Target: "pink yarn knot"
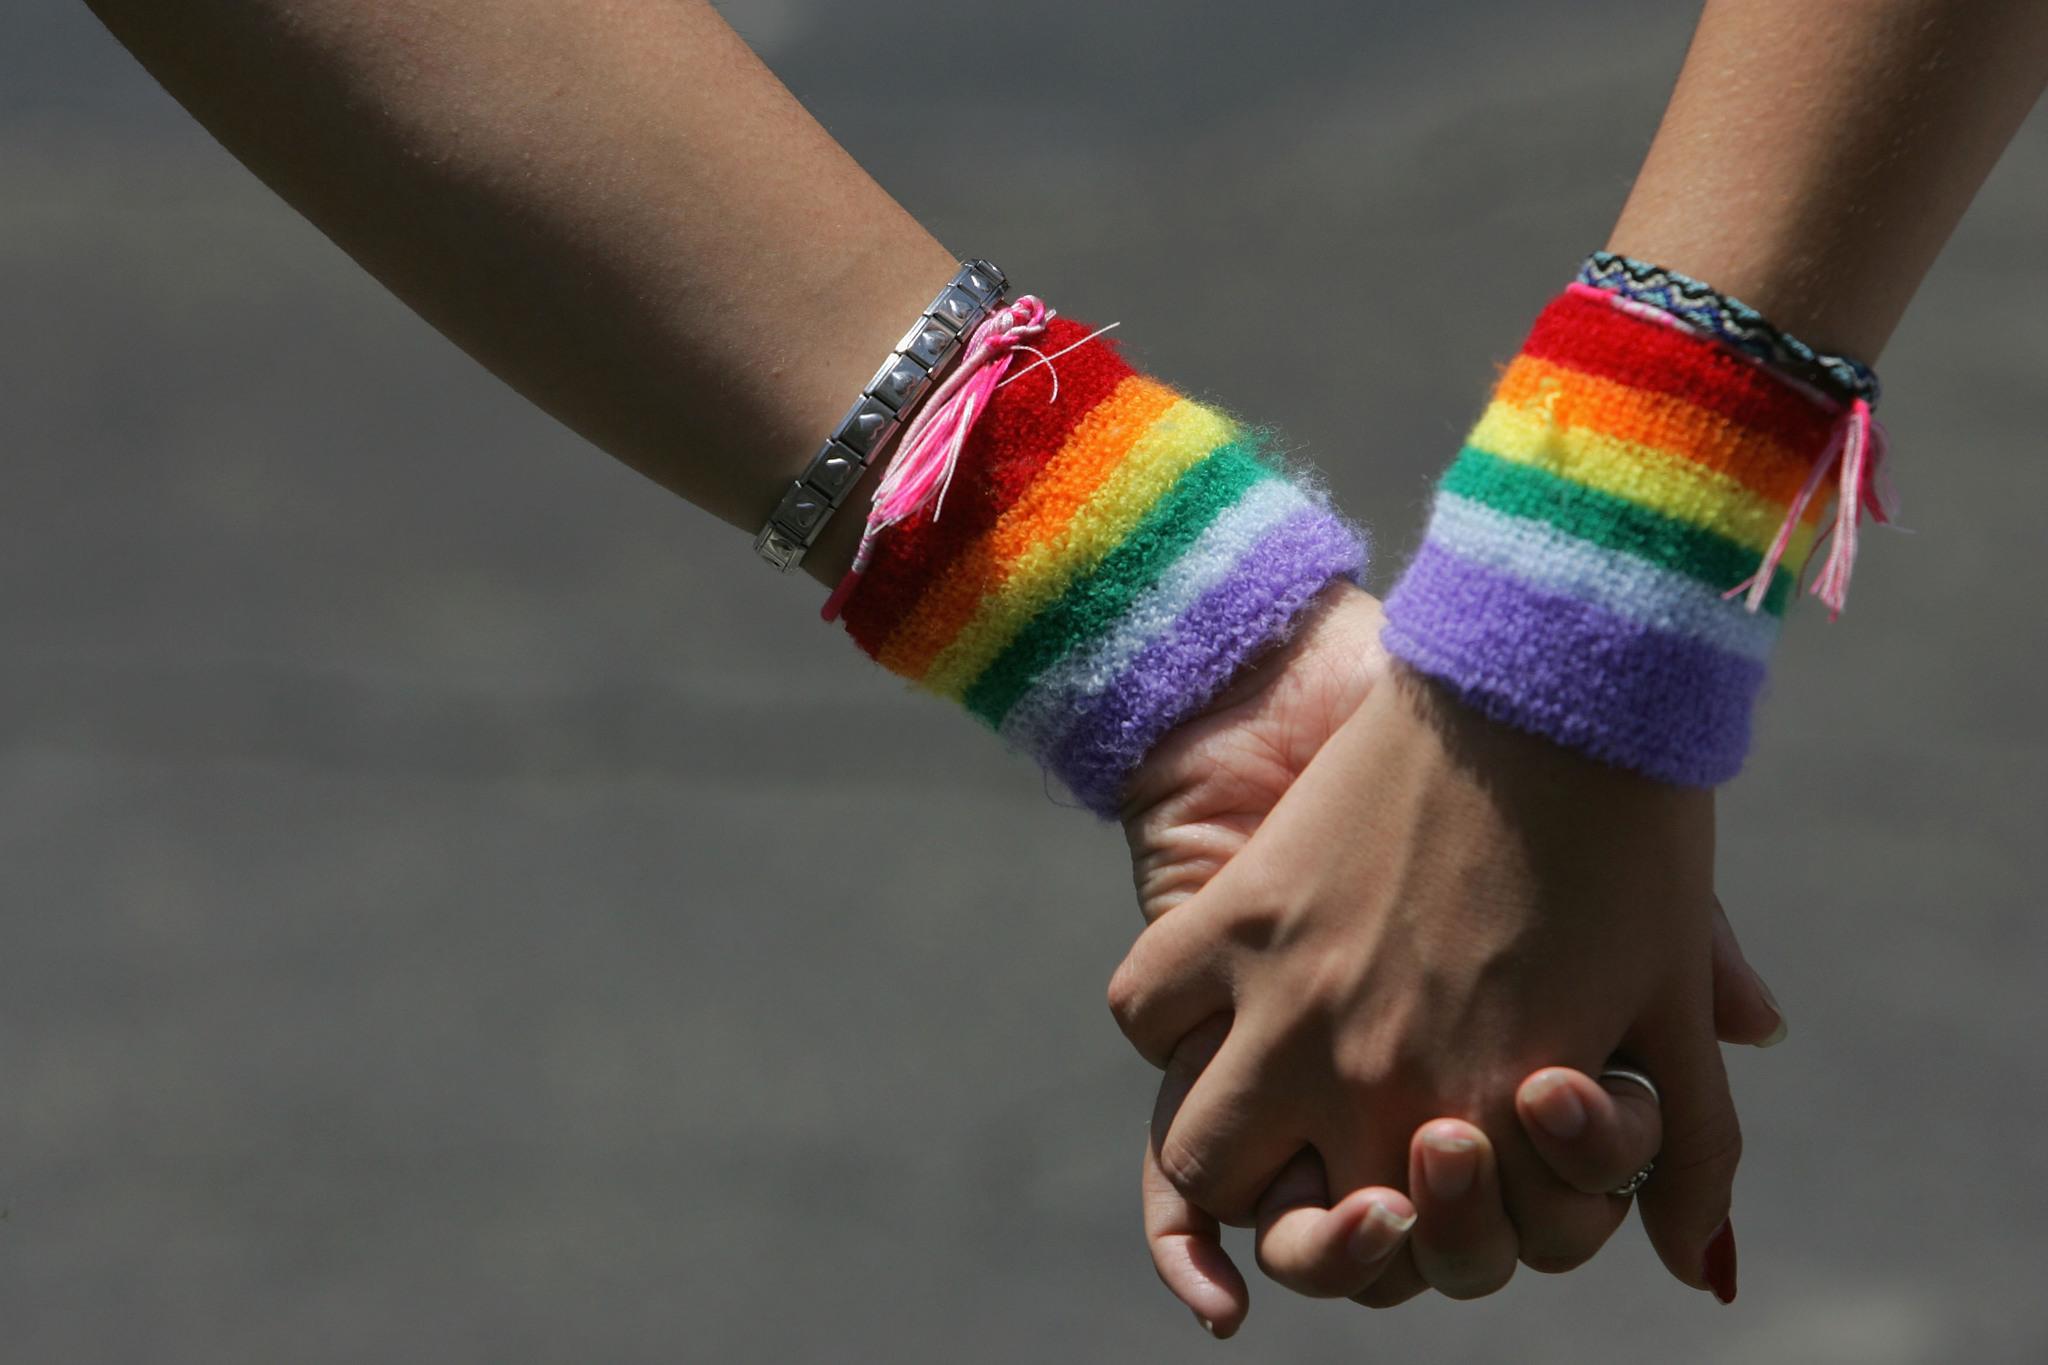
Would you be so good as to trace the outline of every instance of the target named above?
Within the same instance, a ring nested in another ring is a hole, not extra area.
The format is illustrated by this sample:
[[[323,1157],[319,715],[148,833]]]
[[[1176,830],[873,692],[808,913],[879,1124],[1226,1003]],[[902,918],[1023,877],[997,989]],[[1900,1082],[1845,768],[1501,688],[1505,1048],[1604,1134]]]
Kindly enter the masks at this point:
[[[853,564],[821,608],[823,620],[834,621],[870,562],[876,538],[888,528],[914,517],[929,504],[936,520],[968,437],[1019,349],[1037,351],[1025,343],[1043,334],[1054,313],[1035,295],[1024,295],[990,315],[977,327],[957,367],[919,409],[902,436],[876,489]]]
[[[1827,605],[1833,622],[1845,607],[1857,549],[1859,524],[1866,511],[1877,524],[1889,524],[1896,515],[1896,499],[1882,466],[1888,443],[1883,426],[1877,422],[1867,400],[1855,398],[1836,421],[1829,442],[1816,461],[1808,479],[1792,503],[1757,572],[1723,594],[1724,598],[1745,595],[1745,608],[1752,613],[1759,610],[1774,575],[1805,512],[1831,472],[1840,471],[1833,521],[1820,538],[1830,541],[1825,562],[1808,590]]]

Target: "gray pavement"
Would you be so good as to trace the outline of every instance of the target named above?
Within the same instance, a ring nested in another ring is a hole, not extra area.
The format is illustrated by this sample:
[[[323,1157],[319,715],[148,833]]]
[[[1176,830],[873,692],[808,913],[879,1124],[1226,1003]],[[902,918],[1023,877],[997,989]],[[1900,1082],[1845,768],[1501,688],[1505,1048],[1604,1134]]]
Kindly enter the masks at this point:
[[[1385,1315],[1264,1293],[1239,1344],[1215,1348],[1154,1285],[1137,1233],[1132,1181],[1151,1077],[1108,1024],[1100,988],[1135,926],[1119,839],[1065,808],[966,720],[908,694],[811,619],[815,590],[759,571],[742,540],[604,460],[510,394],[393,301],[214,146],[75,5],[36,0],[0,18],[0,562],[0,1361],[30,1365],[259,1362],[1184,1361],[1230,1351],[1241,1360],[1857,1362],[2048,1360],[2043,973],[2042,509],[2048,127],[2031,123],[1937,269],[1884,366],[1911,537],[1876,537],[1839,626],[1808,614],[1784,649],[1757,759],[1724,803],[1724,898],[1793,1022],[1785,1047],[1732,1060],[1751,1143],[1738,1196],[1743,1295],[1731,1310],[1670,1283],[1632,1229],[1589,1268],[1465,1306],[1427,1300]],[[1612,217],[1683,49],[1688,6],[1320,3],[888,7],[750,0],[727,11],[831,129],[950,244],[994,256],[1063,307],[1108,320],[1154,370],[1288,430],[1379,532],[1381,585],[1407,549],[1429,483],[1533,309]],[[931,103],[972,93],[972,50],[1012,53],[1007,115],[933,122]]]

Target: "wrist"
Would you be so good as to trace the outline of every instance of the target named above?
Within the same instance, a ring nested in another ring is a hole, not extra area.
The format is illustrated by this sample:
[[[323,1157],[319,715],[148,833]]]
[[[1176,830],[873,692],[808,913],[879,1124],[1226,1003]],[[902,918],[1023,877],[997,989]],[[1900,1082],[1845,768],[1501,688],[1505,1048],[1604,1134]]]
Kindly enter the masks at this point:
[[[1831,399],[1814,384],[1869,376],[1860,366],[1798,346],[1747,308],[1690,281],[1630,270],[1576,283],[1545,309],[1441,485],[1423,546],[1388,600],[1388,649],[1483,715],[1665,783],[1709,788],[1735,775],[1748,748],[1751,711],[1801,564],[1823,527],[1824,477],[1839,468],[1843,490],[1816,592],[1839,610],[1863,508],[1882,510],[1872,482],[1880,449],[1865,399]],[[1809,372],[1795,380],[1766,363],[1787,349]]]
[[[865,425],[876,413],[906,420],[918,395],[905,374],[927,384],[926,371],[958,354],[957,325],[939,326],[932,312],[948,299],[964,304],[967,296],[956,287],[967,272],[906,220],[907,231],[864,253],[852,254],[806,291],[796,320],[748,382],[772,384],[775,403],[747,432],[752,449],[739,463],[753,481],[748,528],[761,533],[755,549],[783,567],[797,555],[805,572],[826,585],[839,583],[853,560],[861,529],[855,509],[866,506],[881,471],[892,431]]]
[[[1384,675],[1389,665],[1381,634],[1385,615],[1378,601],[1351,580],[1337,580],[1320,593],[1306,606],[1290,635],[1245,663],[1210,703],[1181,722],[1174,732],[1286,686],[1289,682],[1319,684],[1334,676],[1372,680]],[[1352,704],[1364,696],[1362,685]]]
[[[1595,758],[1579,750],[1486,716],[1432,676],[1395,660],[1386,677],[1413,722],[1434,734],[1434,743],[1452,763],[1482,775],[1498,804],[1513,807],[1522,819],[1542,827],[1534,832],[1558,835],[1594,833],[1602,841],[1622,838],[1628,830],[1680,825],[1696,828],[1700,819],[1712,820],[1713,790],[1667,782]]]
[[[1315,488],[1292,476],[1272,451],[1270,437],[1131,369],[1096,329],[1056,317],[1034,344],[1057,363],[1022,367],[975,410],[939,507],[927,505],[872,540],[872,561],[844,601],[843,618],[854,640],[878,662],[935,694],[958,701],[1014,747],[1032,755],[1091,810],[1113,817],[1134,768],[1167,732],[1207,706],[1251,662],[1284,638],[1327,585],[1363,571],[1364,541]]]

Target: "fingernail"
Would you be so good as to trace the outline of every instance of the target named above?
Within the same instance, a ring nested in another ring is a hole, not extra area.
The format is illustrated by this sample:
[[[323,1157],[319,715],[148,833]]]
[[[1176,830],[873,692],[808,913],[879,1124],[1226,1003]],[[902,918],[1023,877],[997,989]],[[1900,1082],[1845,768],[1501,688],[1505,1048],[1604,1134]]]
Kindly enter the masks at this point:
[[[1200,1326],[1212,1337],[1216,1336],[1216,1328],[1214,1322],[1208,1318],[1197,1315],[1196,1319]]]
[[[1725,1220],[1706,1247],[1702,1273],[1716,1299],[1724,1305],[1734,1303],[1737,1291],[1737,1254],[1731,1220]]]
[[[1524,1097],[1535,1123],[1552,1137],[1562,1140],[1574,1139],[1584,1131],[1587,1121],[1586,1110],[1565,1076],[1557,1074],[1545,1074],[1524,1091]]]
[[[1414,1214],[1399,1215],[1376,1199],[1368,1205],[1365,1218],[1349,1239],[1348,1249],[1355,1260],[1365,1265],[1377,1264],[1395,1252],[1417,1220]]]
[[[1788,1028],[1784,1014],[1768,984],[1760,977],[1755,977],[1757,988],[1777,1020],[1776,1028],[1764,1039],[1755,1045],[1760,1048],[1768,1048],[1776,1046],[1787,1038]]]
[[[1432,1128],[1424,1132],[1422,1162],[1425,1180],[1431,1194],[1438,1199],[1453,1200],[1461,1197],[1472,1187],[1478,1164],[1476,1142],[1455,1129],[1445,1130]]]

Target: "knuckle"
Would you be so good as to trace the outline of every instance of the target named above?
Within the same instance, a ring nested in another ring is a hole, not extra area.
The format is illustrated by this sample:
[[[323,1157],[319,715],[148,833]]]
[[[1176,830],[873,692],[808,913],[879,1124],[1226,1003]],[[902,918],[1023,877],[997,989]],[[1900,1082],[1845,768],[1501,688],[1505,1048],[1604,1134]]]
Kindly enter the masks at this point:
[[[1120,1028],[1128,1035],[1135,1031],[1143,1014],[1146,992],[1135,955],[1125,957],[1112,974],[1107,987],[1107,1002],[1109,1010]]]
[[[1696,1172],[1733,1172],[1740,1162],[1744,1143],[1739,1122],[1732,1109],[1708,1114],[1674,1134],[1659,1159],[1660,1174],[1668,1176]]]
[[[1216,1178],[1204,1156],[1189,1142],[1171,1134],[1159,1145],[1158,1162],[1162,1175],[1185,1199],[1213,1213],[1210,1205],[1218,1188]]]
[[[1293,916],[1284,899],[1269,895],[1258,895],[1228,907],[1216,907],[1214,922],[1222,939],[1241,951],[1260,954],[1275,945],[1285,934]]]
[[[1332,1077],[1342,1093],[1357,1099],[1386,1092],[1413,1096],[1430,1093],[1429,1078],[1418,1072],[1404,1052],[1404,1034],[1388,1027],[1345,1027],[1349,1021],[1340,1009],[1323,1007],[1304,1019],[1297,1041],[1329,1056]]]
[[[1111,977],[1106,994],[1108,1008],[1120,1032],[1153,1066],[1164,1068],[1186,1040],[1172,1035],[1161,1010],[1162,996],[1138,959],[1132,956],[1120,964]]]

